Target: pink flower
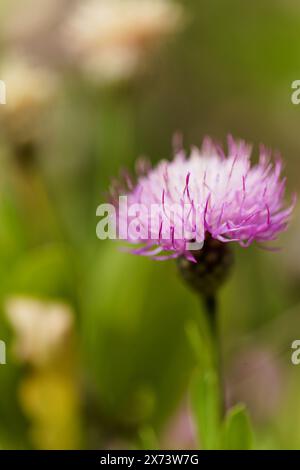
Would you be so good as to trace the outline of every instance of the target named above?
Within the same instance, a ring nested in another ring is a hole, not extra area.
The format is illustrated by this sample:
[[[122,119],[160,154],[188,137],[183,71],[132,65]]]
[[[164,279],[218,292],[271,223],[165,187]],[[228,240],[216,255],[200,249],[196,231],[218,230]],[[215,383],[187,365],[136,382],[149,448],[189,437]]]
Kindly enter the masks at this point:
[[[140,171],[137,183],[133,184],[129,177],[126,177],[126,188],[118,191],[118,195],[122,194],[127,196],[127,209],[121,211],[118,199],[114,196],[114,204],[117,209],[119,217],[118,229],[120,238],[141,246],[132,248],[131,253],[149,256],[159,260],[184,256],[190,260],[195,260],[192,254],[191,242],[198,242],[200,249],[207,236],[222,242],[237,242],[243,247],[248,247],[253,241],[264,242],[276,239],[279,233],[286,230],[295,202],[285,208],[284,199],[286,180],[282,176],[282,163],[279,157],[275,157],[275,163],[271,161],[271,153],[261,146],[259,162],[251,166],[251,147],[242,141],[235,141],[229,136],[228,141],[228,155],[208,138],[204,140],[201,150],[193,148],[188,158],[183,150],[177,151],[172,161],[161,161],[154,169],[144,168]]]

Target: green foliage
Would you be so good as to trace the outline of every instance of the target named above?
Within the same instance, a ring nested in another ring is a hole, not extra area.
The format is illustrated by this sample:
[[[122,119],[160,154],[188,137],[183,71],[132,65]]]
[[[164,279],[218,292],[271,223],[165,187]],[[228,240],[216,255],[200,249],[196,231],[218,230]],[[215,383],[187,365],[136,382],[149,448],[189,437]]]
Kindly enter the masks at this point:
[[[222,447],[226,450],[249,450],[253,449],[253,433],[251,428],[250,421],[246,408],[243,405],[239,404],[229,410],[226,416],[225,421],[223,426]]]
[[[253,448],[253,433],[247,411],[244,406],[239,404],[228,410],[223,418],[224,398],[224,391],[220,382],[220,374],[216,372],[216,366],[214,358],[216,346],[207,329],[206,321],[198,322],[198,328],[194,323],[190,323],[187,330],[188,336],[197,355],[198,361],[198,366],[191,385],[191,397],[193,416],[197,430],[198,442],[201,449],[208,450],[215,450],[219,449],[232,450],[249,450]],[[199,317],[205,319],[205,311],[202,317],[199,313]]]
[[[72,263],[70,250],[66,246],[55,244],[51,244],[28,251],[18,260],[7,281],[7,295],[18,295],[33,296],[57,299],[65,299],[72,300],[74,297],[74,267]]]
[[[253,433],[248,413],[244,405],[239,404],[228,410],[223,420],[222,417],[222,407],[219,384],[217,376],[213,370],[208,371],[197,374],[192,385],[192,405],[193,413],[198,433],[198,440],[201,449],[208,450],[215,450],[219,449],[230,450],[252,450],[254,444]]]
[[[192,388],[192,400],[194,415],[197,427],[199,441],[201,448],[208,450],[218,449],[220,445],[220,429],[221,425],[220,412],[221,406],[217,376],[211,369],[209,371],[198,373],[194,380]]]
[[[174,266],[159,266],[149,260],[120,253],[114,243],[107,243],[104,251],[99,251],[97,258],[82,290],[82,325],[83,345],[88,381],[92,380],[97,388],[97,402],[102,411],[124,425],[137,428],[145,423],[161,424],[180,399],[185,388],[193,362],[193,356],[187,339],[183,333],[185,323],[190,316],[193,309],[193,302],[187,302],[184,287],[181,295],[173,296],[172,292],[178,281],[171,273]]]
[[[155,56],[142,75],[120,87],[101,88],[85,82],[77,74],[62,77],[60,98],[54,103],[53,115],[47,114],[35,169],[47,209],[29,217],[24,207],[28,201],[20,195],[12,145],[0,136],[0,339],[8,342],[8,364],[0,367],[0,448],[32,447],[29,430],[31,423],[20,407],[20,386],[31,371],[17,363],[12,348],[16,335],[7,324],[4,308],[7,297],[26,296],[69,302],[75,313],[76,387],[82,388],[82,433],[87,447],[127,443],[130,447],[159,448],[161,433],[182,402],[190,383],[192,404],[200,449],[248,449],[254,447],[253,434],[245,408],[238,404],[222,419],[219,386],[213,363],[208,329],[197,299],[182,285],[173,262],[158,263],[119,252],[119,244],[96,240],[96,206],[106,201],[109,182],[123,168],[133,169],[135,159],[142,154],[150,157],[152,163],[170,156],[172,135],[178,130],[183,133],[185,146],[198,145],[206,133],[224,142],[227,132],[282,150],[291,188],[299,188],[299,108],[290,103],[291,82],[299,77],[300,59],[298,48],[300,9],[296,1],[254,0],[250,2],[182,0],[187,14],[187,28]],[[240,350],[263,347],[275,351],[274,364],[284,373],[274,378],[278,399],[269,415],[255,416],[255,447],[260,448],[299,448],[300,442],[298,390],[300,385],[299,371],[289,363],[289,346],[299,330],[299,258],[289,252],[291,244],[288,233],[280,254],[260,252],[256,247],[236,251],[236,268],[231,280],[220,296],[221,332],[227,371],[238,358]],[[32,209],[39,207],[39,194],[25,181]],[[9,11],[13,2],[2,0],[0,4],[0,23],[6,22],[4,11]],[[249,387],[257,393],[255,372],[249,378]],[[298,242],[299,230],[296,222],[290,232]],[[48,43],[46,54],[41,54],[46,63],[51,47]],[[2,42],[0,49],[4,59],[6,45]],[[46,35],[37,49],[43,50]],[[281,351],[285,352],[284,358],[278,358]]]

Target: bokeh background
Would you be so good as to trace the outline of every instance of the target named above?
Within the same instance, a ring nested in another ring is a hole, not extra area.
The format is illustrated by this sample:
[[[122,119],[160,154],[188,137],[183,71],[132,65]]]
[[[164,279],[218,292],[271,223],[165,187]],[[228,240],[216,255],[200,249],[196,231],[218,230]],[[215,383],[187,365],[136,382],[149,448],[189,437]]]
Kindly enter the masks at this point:
[[[228,132],[253,143],[255,160],[260,142],[283,154],[290,193],[299,191],[300,107],[291,103],[291,83],[300,78],[300,6],[298,0],[211,0],[169,0],[163,10],[152,0],[141,14],[134,2],[99,0],[82,11],[79,0],[0,0],[0,78],[7,84],[7,105],[0,105],[0,339],[7,343],[7,365],[0,365],[0,449],[198,448],[189,403],[188,389],[197,360],[188,332],[197,319],[201,308],[198,299],[182,284],[173,261],[159,263],[120,252],[118,243],[96,239],[96,206],[105,201],[110,183],[123,167],[133,171],[137,157],[146,155],[154,164],[161,158],[171,158],[173,135],[182,132],[185,148],[200,144],[206,134],[225,144]],[[278,240],[279,252],[262,251],[257,247],[235,249],[236,261],[234,274],[220,294],[222,347],[228,404],[243,401],[248,406],[255,433],[255,448],[300,449],[300,368],[291,363],[291,342],[300,337],[300,214],[297,208],[289,231]]]

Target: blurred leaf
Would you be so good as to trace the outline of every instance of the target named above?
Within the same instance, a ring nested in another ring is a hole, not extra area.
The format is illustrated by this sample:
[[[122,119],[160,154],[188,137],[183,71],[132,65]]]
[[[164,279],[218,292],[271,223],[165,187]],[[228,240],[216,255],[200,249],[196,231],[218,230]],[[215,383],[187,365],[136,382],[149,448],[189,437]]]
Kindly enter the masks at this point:
[[[96,387],[98,405],[107,418],[131,427],[141,426],[146,423],[154,426],[163,422],[178,403],[186,389],[186,384],[189,379],[193,362],[190,345],[184,333],[185,323],[189,320],[194,309],[193,297],[189,295],[176,276],[176,266],[172,263],[155,263],[150,260],[119,252],[117,243],[107,243],[104,251],[100,250],[93,255],[93,269],[88,265],[86,272],[85,282],[82,287],[82,327],[84,355],[88,365],[87,374],[91,387]],[[173,294],[176,285],[176,295]]]
[[[192,385],[192,404],[201,447],[206,450],[218,449],[219,445],[220,431],[220,411],[221,407],[218,386],[218,380],[216,374],[213,370],[209,370],[203,373],[199,373],[196,377],[194,382]]]
[[[142,450],[157,450],[159,449],[159,445],[156,434],[153,428],[148,426],[144,426],[146,427],[141,428],[139,432],[139,438]]]
[[[19,261],[7,281],[7,290],[10,295],[29,295],[41,297],[69,299],[74,297],[74,269],[72,269],[71,259],[69,250],[62,245],[58,244],[53,244],[40,247],[25,254]]]
[[[12,447],[5,447],[8,448],[17,448],[22,445],[24,449],[25,443],[28,445],[27,438],[25,432],[26,432],[27,424],[19,406],[18,399],[18,386],[20,375],[20,368],[15,365],[8,351],[7,358],[7,364],[0,366],[1,399],[0,402],[0,414],[1,418],[0,423],[0,446],[5,443],[2,441],[5,439],[9,440]],[[1,333],[1,338],[3,338],[3,333]]]
[[[248,413],[244,405],[238,404],[229,411],[225,419],[223,433],[223,448],[227,450],[251,450],[253,447],[253,434]]]
[[[18,211],[15,203],[9,194],[1,194],[0,201],[0,227],[1,225],[0,234],[0,294],[2,294],[5,289],[7,278],[15,264],[25,251],[27,243],[27,234],[19,212]]]

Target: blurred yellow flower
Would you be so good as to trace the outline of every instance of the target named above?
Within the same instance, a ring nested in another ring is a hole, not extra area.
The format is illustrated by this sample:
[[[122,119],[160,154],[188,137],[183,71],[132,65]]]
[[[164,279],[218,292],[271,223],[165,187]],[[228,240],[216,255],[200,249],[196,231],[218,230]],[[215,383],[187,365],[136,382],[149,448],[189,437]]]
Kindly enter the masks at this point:
[[[79,434],[79,400],[77,390],[73,379],[71,375],[48,370],[44,372],[32,374],[25,379],[21,384],[20,391],[20,400],[23,410],[31,421],[30,436],[37,449],[74,449],[78,448],[80,439]]]
[[[16,337],[14,347],[14,351],[17,358],[23,362],[27,362],[35,366],[43,366],[52,362],[58,357],[67,346],[67,340],[71,335],[73,323],[73,314],[70,308],[66,305],[58,303],[50,303],[28,298],[11,298],[6,303],[6,312],[8,319],[16,333]]]
[[[42,113],[49,105],[55,95],[57,81],[53,74],[48,70],[42,67],[30,63],[23,58],[19,57],[7,58],[0,66],[0,76],[6,86],[6,104],[0,106],[0,121],[9,138],[14,142],[26,142],[36,138],[39,133]]]
[[[178,4],[168,0],[90,0],[86,2],[81,2],[67,23],[65,34],[66,48],[80,67],[92,77],[101,81],[117,81],[129,78],[138,68],[145,54],[155,46],[160,43],[161,39],[175,32],[181,25],[183,21],[183,10]]]

